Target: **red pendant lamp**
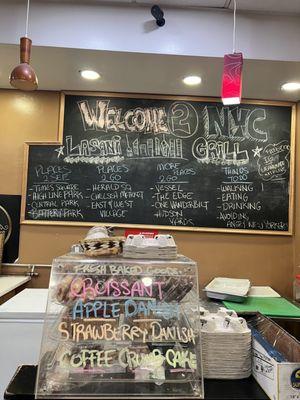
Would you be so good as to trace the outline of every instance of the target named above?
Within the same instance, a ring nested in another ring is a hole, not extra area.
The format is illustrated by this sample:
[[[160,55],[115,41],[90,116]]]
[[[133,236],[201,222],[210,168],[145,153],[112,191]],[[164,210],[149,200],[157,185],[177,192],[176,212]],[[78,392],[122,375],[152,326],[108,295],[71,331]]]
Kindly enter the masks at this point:
[[[20,37],[20,64],[13,69],[10,76],[10,84],[14,87],[21,90],[26,91],[32,91],[38,89],[38,80],[34,70],[30,65],[30,57],[32,41],[27,37],[28,29],[29,10],[29,6],[30,0],[27,0],[26,30],[25,37]]]
[[[241,103],[242,87],[242,74],[243,58],[242,53],[234,53],[232,54],[226,54],[224,57],[224,62],[222,84],[222,101],[224,105],[232,105]]]
[[[233,50],[232,54],[225,54],[224,58],[224,62],[222,82],[222,91],[221,95],[222,101],[224,105],[232,105],[241,103],[242,91],[242,78],[243,56],[241,52],[235,52],[236,36],[236,0],[234,0],[234,8],[233,31]]]

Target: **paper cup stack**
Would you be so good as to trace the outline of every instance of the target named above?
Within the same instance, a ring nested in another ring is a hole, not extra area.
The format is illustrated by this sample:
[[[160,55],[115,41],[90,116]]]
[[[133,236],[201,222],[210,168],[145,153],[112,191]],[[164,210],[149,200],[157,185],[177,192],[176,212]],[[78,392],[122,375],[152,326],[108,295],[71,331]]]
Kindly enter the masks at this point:
[[[243,318],[239,318],[234,311],[222,308],[216,313],[210,313],[207,310],[201,309],[201,324],[202,352],[204,377],[214,379],[242,379],[251,376],[251,332]]]

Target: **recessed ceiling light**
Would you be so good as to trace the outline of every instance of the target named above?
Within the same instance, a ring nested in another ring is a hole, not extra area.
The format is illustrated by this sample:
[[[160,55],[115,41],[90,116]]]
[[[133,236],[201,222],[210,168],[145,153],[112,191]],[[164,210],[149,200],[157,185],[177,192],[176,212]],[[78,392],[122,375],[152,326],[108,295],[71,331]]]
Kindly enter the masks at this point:
[[[199,76],[188,76],[184,78],[183,81],[185,84],[190,86],[197,85],[201,83],[201,77]]]
[[[82,78],[89,80],[95,80],[100,78],[100,74],[98,72],[91,70],[81,70],[80,73]]]
[[[300,82],[288,82],[284,84],[281,87],[282,90],[287,91],[295,91],[300,89]]]

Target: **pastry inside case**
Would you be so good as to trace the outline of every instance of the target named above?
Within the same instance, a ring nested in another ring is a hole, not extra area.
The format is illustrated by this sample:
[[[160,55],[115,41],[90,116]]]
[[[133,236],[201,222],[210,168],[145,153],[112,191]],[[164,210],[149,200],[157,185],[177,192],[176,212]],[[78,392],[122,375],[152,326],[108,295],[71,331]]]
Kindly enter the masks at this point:
[[[200,317],[198,311],[198,276],[195,262],[183,256],[179,256],[174,260],[134,260],[121,257],[91,258],[79,253],[70,253],[53,261],[36,387],[36,398],[152,398],[203,398],[202,364],[201,359]]]

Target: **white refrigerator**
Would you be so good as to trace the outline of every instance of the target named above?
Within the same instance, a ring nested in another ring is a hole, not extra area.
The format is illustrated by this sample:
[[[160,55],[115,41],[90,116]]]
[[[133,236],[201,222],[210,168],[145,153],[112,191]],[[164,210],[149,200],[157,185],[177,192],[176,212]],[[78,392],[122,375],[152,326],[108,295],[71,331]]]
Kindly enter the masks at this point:
[[[9,300],[0,306],[0,399],[2,400],[6,387],[13,376],[18,366],[24,364],[32,365],[38,363],[40,347],[42,336],[43,322],[46,309],[48,289],[25,289]]]

